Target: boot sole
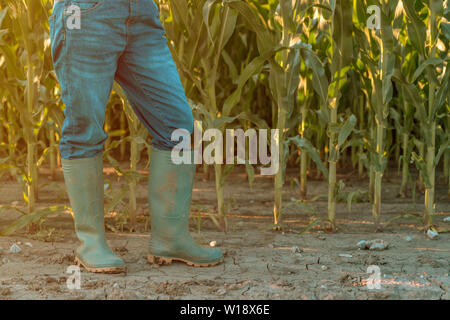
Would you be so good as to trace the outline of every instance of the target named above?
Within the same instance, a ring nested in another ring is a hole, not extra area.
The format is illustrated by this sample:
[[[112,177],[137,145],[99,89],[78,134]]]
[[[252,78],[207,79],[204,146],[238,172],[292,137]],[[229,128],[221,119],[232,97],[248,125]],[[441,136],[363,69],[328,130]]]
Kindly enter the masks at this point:
[[[75,257],[75,263],[79,266],[81,266],[89,272],[96,273],[115,274],[121,273],[125,273],[126,271],[126,267],[90,267],[88,266],[84,263],[77,257]]]
[[[147,259],[150,264],[167,265],[171,264],[174,261],[178,261],[186,263],[188,265],[196,267],[208,267],[217,265],[223,262],[223,258],[219,260],[214,262],[204,263],[197,263],[183,259],[179,258],[172,258],[157,256],[151,255],[147,255]]]

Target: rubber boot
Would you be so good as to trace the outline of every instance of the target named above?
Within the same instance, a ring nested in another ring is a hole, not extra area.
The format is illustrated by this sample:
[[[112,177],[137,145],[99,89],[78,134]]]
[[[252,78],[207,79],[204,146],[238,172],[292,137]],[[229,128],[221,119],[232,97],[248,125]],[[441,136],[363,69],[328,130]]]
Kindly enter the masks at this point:
[[[69,160],[63,159],[61,160],[65,182],[74,217],[76,234],[81,242],[81,246],[77,248],[75,255],[75,260],[77,264],[83,266],[88,272],[109,273],[118,273],[127,271],[124,261],[113,253],[106,242],[105,238],[104,219],[104,199],[103,170],[102,154],[96,157],[90,158]]]
[[[221,250],[217,248],[199,246],[191,236],[189,232],[188,223],[195,170],[195,164],[174,164],[171,159],[171,151],[163,151],[152,147],[148,183],[151,229],[150,248],[148,258],[149,263],[164,264],[169,264],[174,260],[181,261],[193,266],[213,266],[223,261],[223,256]]]

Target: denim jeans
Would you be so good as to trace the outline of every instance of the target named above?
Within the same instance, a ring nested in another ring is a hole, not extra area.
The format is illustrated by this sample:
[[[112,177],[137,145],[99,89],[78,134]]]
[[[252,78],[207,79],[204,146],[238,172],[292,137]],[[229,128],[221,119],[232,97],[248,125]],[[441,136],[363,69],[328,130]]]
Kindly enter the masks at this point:
[[[61,88],[61,96],[65,106],[65,116],[60,143],[61,157],[67,159],[90,158],[102,153],[107,134],[103,130],[106,106],[111,92],[114,80],[123,88],[138,118],[146,127],[152,137],[153,146],[161,150],[171,150],[178,142],[171,141],[171,135],[174,129],[183,129],[193,132],[193,117],[185,95],[176,66],[169,50],[163,27],[159,19],[159,11],[153,0],[55,0],[52,14],[49,19],[52,59]],[[68,10],[74,4],[79,10],[79,27],[74,23],[73,11]]]

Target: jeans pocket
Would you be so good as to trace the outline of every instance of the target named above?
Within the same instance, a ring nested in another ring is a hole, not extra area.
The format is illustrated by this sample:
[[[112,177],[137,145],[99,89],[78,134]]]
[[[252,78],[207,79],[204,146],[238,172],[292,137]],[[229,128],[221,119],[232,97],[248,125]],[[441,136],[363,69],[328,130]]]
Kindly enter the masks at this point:
[[[69,8],[73,6],[78,7],[79,9],[80,15],[90,14],[91,13],[98,9],[102,4],[103,0],[71,0],[67,5]]]

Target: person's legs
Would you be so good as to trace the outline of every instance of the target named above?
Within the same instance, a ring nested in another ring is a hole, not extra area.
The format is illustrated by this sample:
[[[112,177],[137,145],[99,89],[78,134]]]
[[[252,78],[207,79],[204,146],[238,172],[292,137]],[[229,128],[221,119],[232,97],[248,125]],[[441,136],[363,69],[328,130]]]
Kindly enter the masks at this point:
[[[139,0],[130,2],[130,19],[127,25],[127,47],[119,60],[116,79],[126,92],[137,115],[147,128],[152,136],[153,147],[151,153],[149,178],[148,183],[151,224],[151,235],[148,259],[150,263],[169,263],[173,260],[179,260],[195,266],[210,266],[221,262],[223,258],[222,253],[219,249],[199,246],[189,234],[188,223],[195,170],[195,164],[174,164],[171,159],[171,151],[178,142],[170,140],[174,129],[183,129],[193,133],[193,117],[174,62],[167,44],[163,28],[159,20],[159,12],[153,0]]]
[[[125,263],[112,252],[105,241],[103,216],[104,200],[102,161],[103,145],[107,137],[103,129],[106,105],[111,91],[118,59],[126,45],[125,23],[128,10],[128,2],[123,0],[68,0],[55,2],[53,13],[49,21],[53,63],[61,88],[61,96],[65,106],[65,117],[60,145],[63,171],[67,189],[74,216],[76,233],[82,244],[76,251],[76,261],[90,271],[97,272],[125,272]],[[76,19],[73,15],[76,11],[69,11],[71,5],[77,6],[81,13],[78,27]]]

